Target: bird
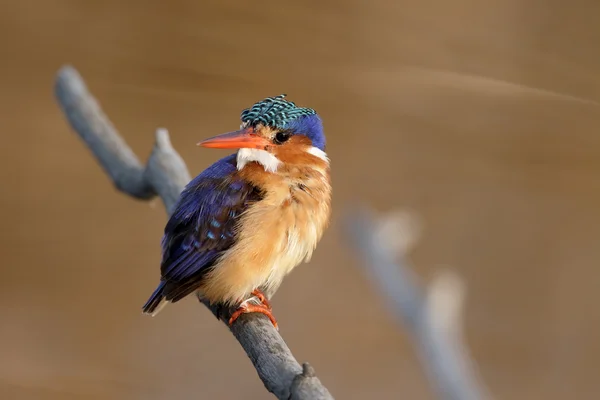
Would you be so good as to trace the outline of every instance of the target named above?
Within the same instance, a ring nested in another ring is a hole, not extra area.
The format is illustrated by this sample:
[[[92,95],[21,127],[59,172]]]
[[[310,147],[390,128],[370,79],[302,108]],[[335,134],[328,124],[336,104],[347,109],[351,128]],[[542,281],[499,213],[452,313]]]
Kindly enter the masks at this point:
[[[330,223],[332,192],[330,173],[330,159],[325,151],[326,141],[322,120],[314,109],[298,106],[281,95],[268,97],[243,110],[240,115],[241,124],[239,130],[214,136],[197,143],[201,147],[213,149],[236,149],[235,153],[227,155],[208,167],[187,184],[165,226],[161,244],[160,283],[142,308],[144,314],[155,316],[167,303],[175,303],[193,293],[213,305],[231,307],[234,311],[228,320],[229,327],[244,313],[260,313],[266,315],[277,330],[279,325],[273,315],[270,300],[288,274],[303,261],[308,263]]]

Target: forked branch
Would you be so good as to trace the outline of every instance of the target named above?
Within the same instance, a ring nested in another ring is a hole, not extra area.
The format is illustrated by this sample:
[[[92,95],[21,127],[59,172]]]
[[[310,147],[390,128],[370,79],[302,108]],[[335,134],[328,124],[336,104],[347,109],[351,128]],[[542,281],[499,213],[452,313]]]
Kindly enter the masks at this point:
[[[166,129],[157,129],[154,147],[147,163],[143,166],[89,92],[82,78],[74,68],[66,66],[59,70],[55,86],[55,95],[70,125],[83,140],[111,179],[119,191],[138,199],[149,200],[158,195],[162,199],[168,214],[172,212],[178,198],[185,185],[190,181],[190,175],[184,162],[172,146]],[[261,314],[243,314],[230,329],[248,355],[265,387],[279,399],[334,399],[316,376],[312,367],[307,364],[300,366],[283,339],[267,318]],[[208,308],[225,323],[232,310],[217,310],[210,307]]]
[[[420,233],[420,222],[412,213],[391,213],[378,218],[369,209],[361,208],[348,213],[345,226],[348,239],[363,260],[367,275],[387,302],[391,310],[403,324],[411,335],[431,384],[439,398],[451,400],[482,400],[491,398],[489,392],[477,375],[475,362],[470,358],[462,337],[462,305],[464,298],[464,285],[457,275],[449,271],[442,273],[424,290],[419,283],[405,256],[409,249],[413,247]]]

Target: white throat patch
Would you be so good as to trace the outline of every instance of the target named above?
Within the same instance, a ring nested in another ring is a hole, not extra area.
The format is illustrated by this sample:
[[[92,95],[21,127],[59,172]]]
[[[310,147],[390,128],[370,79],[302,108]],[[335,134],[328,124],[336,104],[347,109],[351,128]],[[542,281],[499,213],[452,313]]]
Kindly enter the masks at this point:
[[[277,171],[278,167],[282,163],[279,159],[272,154],[264,150],[256,149],[244,148],[238,149],[237,158],[237,169],[240,170],[244,168],[249,162],[257,162],[263,166],[266,172],[271,172],[273,173]]]

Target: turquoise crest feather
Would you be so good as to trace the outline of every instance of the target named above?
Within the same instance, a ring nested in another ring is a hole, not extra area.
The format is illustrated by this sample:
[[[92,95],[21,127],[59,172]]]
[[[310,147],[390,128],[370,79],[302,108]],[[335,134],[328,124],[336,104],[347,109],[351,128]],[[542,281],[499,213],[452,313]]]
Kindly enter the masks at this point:
[[[298,107],[295,103],[285,99],[286,93],[281,95],[267,98],[258,102],[251,107],[241,112],[241,121],[246,125],[251,126],[255,126],[259,124],[275,128],[283,129],[293,120],[303,116],[313,115],[316,114],[315,109]]]

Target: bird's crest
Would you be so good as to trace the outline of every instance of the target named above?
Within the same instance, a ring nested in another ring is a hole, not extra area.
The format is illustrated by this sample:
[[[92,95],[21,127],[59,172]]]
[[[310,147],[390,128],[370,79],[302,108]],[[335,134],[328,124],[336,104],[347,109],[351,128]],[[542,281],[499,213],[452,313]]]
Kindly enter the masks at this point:
[[[242,111],[241,116],[241,120],[244,125],[254,126],[260,123],[266,126],[277,128],[285,128],[289,122],[302,116],[312,115],[316,114],[315,109],[298,107],[295,103],[285,100],[286,94],[281,95],[267,98],[258,102],[251,107]]]

